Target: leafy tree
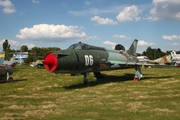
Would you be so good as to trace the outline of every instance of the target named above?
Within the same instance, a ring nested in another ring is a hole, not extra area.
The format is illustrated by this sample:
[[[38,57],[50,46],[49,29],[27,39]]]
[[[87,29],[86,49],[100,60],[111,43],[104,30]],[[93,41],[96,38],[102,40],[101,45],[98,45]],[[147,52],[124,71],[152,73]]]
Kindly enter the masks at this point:
[[[28,50],[29,54],[27,59],[24,60],[25,63],[27,63],[38,60],[42,60],[47,53],[55,51],[60,50],[60,48],[54,47],[50,47],[46,48],[44,47],[42,48],[38,47],[34,47],[30,50]]]
[[[166,53],[161,51],[161,49],[160,48],[154,49],[153,49],[150,47],[149,46],[146,50],[146,51],[143,52],[142,55],[146,56],[150,59],[153,60],[161,57],[166,55]]]
[[[20,51],[23,52],[28,52],[28,47],[26,45],[22,45]]]
[[[149,46],[146,50],[146,56],[150,59],[154,59],[153,54],[154,56],[153,52],[153,49],[150,47]]]
[[[5,54],[5,60],[10,60],[12,56],[11,49],[6,49]]]
[[[9,44],[7,39],[5,39],[5,40],[2,45],[3,45],[3,50],[5,53],[5,60],[9,60],[12,56],[13,55],[9,53],[11,53],[10,44]]]
[[[10,49],[10,46],[7,39],[5,39],[5,41],[3,43],[3,50],[5,53],[6,49]]]

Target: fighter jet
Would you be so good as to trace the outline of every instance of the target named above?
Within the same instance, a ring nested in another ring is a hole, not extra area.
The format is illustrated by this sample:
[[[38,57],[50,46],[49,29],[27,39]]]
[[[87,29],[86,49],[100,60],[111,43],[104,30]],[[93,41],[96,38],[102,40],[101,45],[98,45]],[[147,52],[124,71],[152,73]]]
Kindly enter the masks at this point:
[[[0,82],[13,82],[14,81],[12,77],[9,76],[13,73],[14,69],[14,65],[13,62],[9,61],[4,61],[5,54],[3,53],[1,54],[0,55]]]
[[[120,50],[111,50],[101,47],[94,46],[83,43],[80,42],[72,45],[67,49],[53,52],[46,54],[43,61],[44,66],[47,71],[57,73],[69,73],[73,76],[74,75],[84,75],[84,76],[83,80],[85,85],[88,84],[87,76],[89,72],[93,72],[96,78],[98,79],[102,76],[101,75],[100,71],[104,71],[111,70],[127,68],[135,68],[135,75],[134,80],[139,80],[142,76],[142,74],[139,66],[142,66],[142,63],[139,62],[136,56],[136,51],[138,40],[135,39],[130,47],[128,51]]]
[[[176,63],[175,64],[175,66],[180,66],[180,54],[176,54],[175,50],[174,52],[173,50],[171,53],[172,58],[172,62]]]
[[[42,62],[42,60],[37,60],[34,62],[30,62],[30,66],[33,67],[35,67],[39,68],[44,66]]]
[[[142,62],[144,66],[146,63],[154,64],[152,65],[156,64],[157,65],[167,65],[171,64],[171,55],[165,55],[165,56],[158,58],[154,60],[150,60],[147,56],[137,56],[137,59],[139,59],[139,62]]]
[[[15,59],[15,55],[14,53],[10,60],[4,60],[5,56],[5,53],[0,53],[0,64],[5,64],[10,65],[14,67],[16,66],[17,62]]]

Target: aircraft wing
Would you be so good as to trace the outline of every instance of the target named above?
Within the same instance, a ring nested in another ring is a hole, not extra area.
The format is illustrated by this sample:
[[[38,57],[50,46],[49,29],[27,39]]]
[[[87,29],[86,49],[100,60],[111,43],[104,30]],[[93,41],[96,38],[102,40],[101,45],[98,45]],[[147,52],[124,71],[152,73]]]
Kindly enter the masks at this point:
[[[140,62],[128,61],[117,61],[109,60],[111,61],[101,62],[100,61],[100,66],[109,65],[112,67],[110,68],[117,68],[117,69],[122,67],[126,67],[141,66],[154,66],[157,64],[145,63]]]

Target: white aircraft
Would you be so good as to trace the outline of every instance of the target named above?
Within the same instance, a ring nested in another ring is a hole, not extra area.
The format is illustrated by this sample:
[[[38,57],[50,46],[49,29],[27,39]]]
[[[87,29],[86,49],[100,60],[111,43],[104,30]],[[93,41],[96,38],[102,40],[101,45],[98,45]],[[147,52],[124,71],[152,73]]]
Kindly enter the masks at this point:
[[[13,55],[13,57],[8,61],[9,60],[4,60],[5,56],[5,53],[0,53],[0,64],[6,64],[11,66],[14,67],[16,66],[17,61],[15,61],[15,55]]]
[[[180,54],[176,54],[175,50],[174,52],[173,50],[171,53],[172,58],[172,62],[176,63],[175,64],[175,66],[180,66]]]
[[[140,62],[146,62],[151,60],[146,56],[137,56],[137,58],[139,61]]]

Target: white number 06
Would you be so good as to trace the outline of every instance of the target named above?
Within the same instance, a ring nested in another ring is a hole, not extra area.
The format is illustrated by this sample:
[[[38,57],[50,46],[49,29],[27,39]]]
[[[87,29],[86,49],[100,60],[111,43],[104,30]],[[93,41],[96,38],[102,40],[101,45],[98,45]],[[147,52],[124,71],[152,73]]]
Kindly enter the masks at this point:
[[[93,64],[93,56],[91,55],[85,55],[85,66],[92,66]]]

